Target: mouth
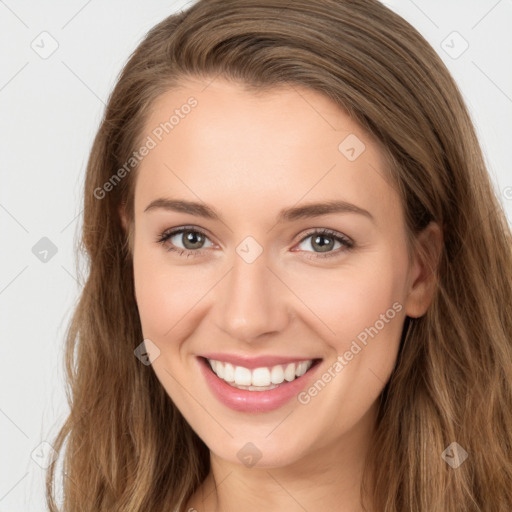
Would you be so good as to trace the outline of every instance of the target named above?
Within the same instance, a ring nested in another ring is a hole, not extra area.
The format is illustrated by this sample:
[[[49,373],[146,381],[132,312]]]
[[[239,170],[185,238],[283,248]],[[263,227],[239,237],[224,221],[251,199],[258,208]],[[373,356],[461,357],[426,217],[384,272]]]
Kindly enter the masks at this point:
[[[278,358],[280,363],[272,366],[261,366],[265,360],[267,364],[276,362],[276,358],[270,357],[249,360],[245,360],[247,366],[241,366],[233,363],[242,363],[244,358],[225,356],[233,361],[232,363],[202,356],[197,356],[200,370],[211,393],[220,403],[237,412],[259,414],[279,409],[295,397],[313,382],[321,367],[321,358],[298,360],[294,361],[289,358]]]
[[[289,383],[299,379],[314,367],[319,364],[322,359],[318,358],[303,360],[270,366],[263,366],[251,369],[244,366],[234,365],[229,362],[203,357],[199,357],[204,361],[211,372],[224,382],[230,386],[237,389],[257,392],[268,391],[285,386]]]

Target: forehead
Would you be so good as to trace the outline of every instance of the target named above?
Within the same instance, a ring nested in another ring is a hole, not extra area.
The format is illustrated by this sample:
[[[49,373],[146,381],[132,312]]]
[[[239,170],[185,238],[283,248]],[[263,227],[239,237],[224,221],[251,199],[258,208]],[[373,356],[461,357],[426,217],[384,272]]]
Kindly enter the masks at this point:
[[[296,86],[281,86],[256,93],[246,90],[242,85],[220,79],[211,82],[188,80],[178,88],[167,91],[154,102],[142,137],[151,147],[139,165],[135,196],[135,211],[142,211],[150,200],[168,195],[219,204],[219,208],[248,211],[262,216],[262,207],[276,212],[285,205],[329,199],[340,199],[358,204],[362,208],[387,211],[396,207],[397,196],[386,175],[383,158],[378,145],[363,129],[340,108],[320,93]]]

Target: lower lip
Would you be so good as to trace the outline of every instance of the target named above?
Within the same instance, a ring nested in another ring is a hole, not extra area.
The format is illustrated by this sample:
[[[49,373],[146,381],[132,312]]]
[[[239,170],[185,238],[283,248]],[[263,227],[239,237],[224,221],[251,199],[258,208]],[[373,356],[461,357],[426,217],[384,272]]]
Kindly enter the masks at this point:
[[[285,382],[278,387],[267,391],[250,391],[236,388],[228,384],[214,373],[206,359],[199,357],[198,360],[201,370],[209,386],[213,393],[219,401],[231,409],[242,412],[255,413],[265,412],[277,409],[299,394],[313,378],[320,364],[318,362],[311,367],[304,375],[290,382]]]

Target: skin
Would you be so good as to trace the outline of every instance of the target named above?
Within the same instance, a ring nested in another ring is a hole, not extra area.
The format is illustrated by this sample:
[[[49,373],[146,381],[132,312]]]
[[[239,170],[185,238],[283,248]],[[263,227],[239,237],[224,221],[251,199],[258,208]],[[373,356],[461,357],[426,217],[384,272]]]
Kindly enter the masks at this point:
[[[295,86],[275,88],[257,95],[219,77],[212,82],[188,79],[181,87],[167,92],[155,102],[143,135],[147,135],[193,95],[199,104],[141,160],[135,191],[134,275],[136,296],[143,332],[161,351],[151,365],[161,383],[189,423],[211,451],[211,473],[184,510],[211,511],[304,511],[327,510],[360,511],[359,490],[364,459],[375,423],[378,399],[394,368],[405,316],[423,316],[431,302],[433,289],[432,261],[423,261],[416,248],[411,259],[407,251],[405,219],[398,194],[386,175],[378,144],[329,99],[313,91]],[[293,399],[277,410],[255,414],[233,411],[215,399],[199,370],[196,356],[211,351],[251,355],[271,354],[323,359],[319,376],[347,351],[358,334],[374,324],[396,302],[403,308],[307,405]],[[281,208],[340,199],[367,210],[374,219],[350,211],[275,223]],[[208,203],[221,214],[224,222],[164,209],[144,210],[152,200],[165,197]],[[167,251],[165,247],[201,248],[201,242],[190,245],[181,233],[162,245],[155,241],[162,232],[184,225],[206,231],[201,255],[190,257]],[[310,234],[313,228],[328,228],[351,239],[356,246],[349,250],[336,241],[327,259]],[[252,236],[264,251],[249,265],[235,250],[247,236]],[[365,150],[352,162],[337,147],[351,133],[365,143]],[[440,248],[441,234],[437,224],[431,224],[417,239],[415,247]],[[263,454],[253,468],[243,465],[236,454],[249,441]]]

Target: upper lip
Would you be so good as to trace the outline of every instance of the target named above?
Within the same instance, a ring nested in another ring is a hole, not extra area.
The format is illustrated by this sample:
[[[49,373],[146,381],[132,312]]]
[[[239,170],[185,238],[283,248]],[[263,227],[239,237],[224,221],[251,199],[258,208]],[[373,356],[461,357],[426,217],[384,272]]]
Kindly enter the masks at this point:
[[[241,366],[250,369],[262,367],[270,367],[282,364],[287,364],[296,362],[312,360],[314,361],[321,358],[315,357],[297,357],[285,356],[263,355],[255,357],[244,356],[244,355],[239,356],[235,354],[208,353],[200,356],[212,360],[231,363],[235,366]]]

